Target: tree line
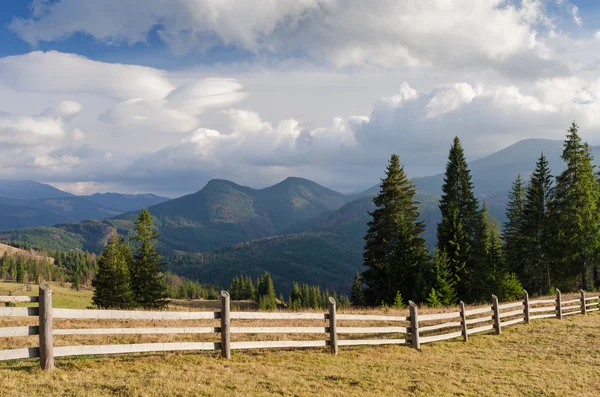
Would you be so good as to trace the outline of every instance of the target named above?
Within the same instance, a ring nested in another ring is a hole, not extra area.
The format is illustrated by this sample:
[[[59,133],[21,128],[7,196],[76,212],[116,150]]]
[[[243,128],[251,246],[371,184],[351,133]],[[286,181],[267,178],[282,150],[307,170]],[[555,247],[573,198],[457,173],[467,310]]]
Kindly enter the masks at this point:
[[[277,297],[272,278],[269,272],[266,272],[254,281],[247,275],[233,278],[229,291],[230,295],[233,300],[252,300],[256,302],[259,310],[273,310],[279,307],[293,310],[297,310],[306,308],[315,309],[323,309],[327,307],[329,296],[333,297],[341,308],[350,306],[350,301],[347,296],[341,295],[339,299],[335,290],[332,295],[328,290],[321,292],[319,285],[298,284],[295,281],[286,301],[282,293]]]
[[[568,131],[562,156],[566,169],[553,178],[547,161],[542,153],[527,185],[519,175],[512,186],[506,210],[507,220],[502,228],[475,196],[469,168],[459,138],[455,137],[449,152],[439,206],[442,218],[437,227],[437,242],[432,256],[421,236],[425,230],[415,199],[416,188],[406,175],[397,155],[392,155],[378,194],[373,199],[376,209],[372,212],[365,240],[363,259],[366,270],[355,278],[351,300],[354,305],[389,305],[407,299],[435,306],[456,304],[459,300],[473,302],[489,300],[492,293],[505,300],[520,297],[524,287],[534,294],[547,294],[555,287],[565,291],[600,288],[600,210],[600,176],[595,169],[589,145],[581,140],[574,122]]]
[[[160,267],[160,254],[156,249],[158,234],[153,228],[153,218],[147,209],[143,209],[136,220],[132,238],[128,242],[114,230],[98,261],[98,270],[92,283],[95,289],[92,300],[93,304],[101,308],[115,308],[124,309],[136,307],[142,307],[148,309],[160,308],[166,305],[167,290]]]

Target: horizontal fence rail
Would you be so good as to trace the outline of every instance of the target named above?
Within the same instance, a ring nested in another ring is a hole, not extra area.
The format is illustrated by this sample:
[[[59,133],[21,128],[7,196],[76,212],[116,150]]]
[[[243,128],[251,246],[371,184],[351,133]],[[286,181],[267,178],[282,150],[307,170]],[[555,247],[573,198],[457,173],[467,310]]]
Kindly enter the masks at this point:
[[[582,290],[578,299],[562,300],[560,290],[556,294],[556,299],[542,299],[530,300],[525,290],[523,301],[499,304],[496,297],[492,295],[492,305],[467,309],[462,301],[457,310],[448,312],[419,314],[417,305],[409,301],[410,316],[398,316],[336,313],[336,302],[330,298],[327,313],[287,312],[231,312],[229,293],[221,292],[221,311],[193,312],[115,310],[81,310],[52,308],[52,291],[48,286],[40,285],[40,296],[0,296],[0,304],[39,303],[38,307],[0,307],[0,317],[39,317],[39,326],[0,327],[0,338],[38,336],[40,346],[0,351],[0,361],[13,360],[39,357],[41,369],[53,369],[54,357],[153,352],[220,350],[223,358],[231,358],[231,350],[282,348],[310,348],[327,347],[336,355],[340,346],[379,345],[411,345],[417,349],[422,344],[461,338],[466,343],[470,335],[492,331],[499,335],[503,328],[545,318],[558,318],[578,314],[585,314],[600,310],[600,294],[588,295]],[[177,342],[64,346],[57,347],[53,345],[53,336],[88,335],[137,335],[186,334],[220,334],[221,342]],[[154,327],[144,328],[126,327],[104,328],[52,328],[53,318],[79,320],[150,320],[155,321],[220,320],[220,326],[188,327]],[[240,334],[328,335],[327,339],[313,340],[231,341],[231,336]],[[232,320],[238,321],[263,320],[267,322],[271,320],[321,322],[310,326],[231,326]],[[350,339],[338,339],[338,335],[350,335]],[[366,339],[352,339],[356,335],[366,335]]]

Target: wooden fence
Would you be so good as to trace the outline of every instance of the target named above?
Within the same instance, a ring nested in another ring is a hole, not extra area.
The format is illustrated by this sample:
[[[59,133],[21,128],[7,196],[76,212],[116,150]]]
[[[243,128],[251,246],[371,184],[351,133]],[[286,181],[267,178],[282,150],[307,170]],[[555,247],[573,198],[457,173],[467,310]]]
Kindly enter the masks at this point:
[[[230,296],[225,290],[221,294],[221,311],[215,312],[127,311],[123,310],[80,310],[52,308],[52,292],[49,286],[41,285],[39,297],[19,296],[0,296],[0,303],[39,302],[39,307],[0,307],[0,317],[17,317],[34,316],[39,317],[39,326],[5,327],[0,329],[0,337],[9,337],[39,335],[39,347],[7,350],[0,351],[0,361],[40,357],[40,368],[45,369],[54,369],[54,357],[144,352],[198,350],[220,350],[224,358],[231,358],[231,350],[273,348],[328,347],[336,355],[340,346],[399,344],[409,344],[418,349],[423,344],[457,338],[467,342],[470,335],[490,331],[500,335],[502,328],[538,319],[555,317],[559,319],[576,314],[585,314],[600,310],[600,298],[599,294],[589,295],[582,291],[578,299],[562,300],[560,290],[556,294],[556,299],[542,299],[530,300],[525,290],[523,301],[499,304],[496,296],[492,296],[492,305],[469,309],[460,301],[459,310],[434,314],[419,314],[417,305],[409,301],[410,316],[400,316],[351,314],[336,313],[336,302],[329,297],[328,313],[258,312],[230,312]],[[57,347],[53,345],[53,335],[166,334],[213,334],[220,333],[220,342],[187,342],[65,346]],[[53,329],[53,319],[133,320],[197,320],[220,319],[220,327],[57,329]],[[232,320],[317,320],[326,321],[328,326],[314,327],[236,327],[231,325]],[[327,339],[315,340],[231,341],[231,334],[327,334]],[[388,335],[380,339],[338,339],[338,335]],[[380,322],[386,326],[339,326],[340,322]],[[399,338],[389,338],[390,335],[403,335]]]

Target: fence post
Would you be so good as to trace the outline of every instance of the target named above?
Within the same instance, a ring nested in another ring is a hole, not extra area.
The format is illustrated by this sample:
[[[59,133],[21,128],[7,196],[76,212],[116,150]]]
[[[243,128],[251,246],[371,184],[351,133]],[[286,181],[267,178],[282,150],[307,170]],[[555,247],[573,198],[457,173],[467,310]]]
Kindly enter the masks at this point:
[[[221,347],[222,357],[227,359],[231,359],[230,340],[230,294],[226,291],[221,291]]]
[[[336,317],[336,303],[333,297],[329,297],[328,301],[329,323],[330,342],[331,352],[336,355],[338,354],[337,336]]]
[[[417,305],[413,302],[409,300],[410,315],[411,329],[411,339],[412,347],[416,349],[420,349],[419,334],[418,318],[418,314]]]
[[[524,292],[524,320],[526,324],[529,324],[530,322],[530,315],[529,298],[528,293],[525,289]]]
[[[562,311],[561,294],[560,290],[558,289],[556,289],[556,314],[558,319],[561,320],[563,319]]]
[[[460,301],[460,309],[461,321],[463,338],[464,342],[468,342],[468,336],[466,319],[465,308],[464,302]]]
[[[43,370],[54,370],[54,364],[53,342],[52,305],[52,288],[47,284],[39,285],[39,339],[40,361],[40,368]]]
[[[586,303],[585,296],[585,292],[583,289],[579,292],[581,292],[581,313],[584,315],[588,314],[587,313]]]
[[[501,335],[501,327],[500,314],[498,302],[498,299],[496,295],[492,295],[493,308],[494,318],[494,328],[497,335]]]

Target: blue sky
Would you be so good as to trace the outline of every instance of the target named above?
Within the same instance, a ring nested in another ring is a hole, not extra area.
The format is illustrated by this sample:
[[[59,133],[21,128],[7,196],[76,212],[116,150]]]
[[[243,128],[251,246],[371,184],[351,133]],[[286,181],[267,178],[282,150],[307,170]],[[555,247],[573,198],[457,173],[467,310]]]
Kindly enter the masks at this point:
[[[441,172],[448,145],[455,134],[460,136],[470,159],[480,157],[525,138],[561,139],[570,121],[577,120],[586,139],[599,144],[600,79],[600,4],[589,0],[464,0],[423,2],[308,0],[253,1],[145,0],[143,8],[137,0],[41,0],[35,1],[5,0],[0,13],[0,178],[23,178],[39,180],[76,193],[102,191],[153,192],[173,196],[197,190],[212,178],[225,178],[258,188],[292,176],[306,177],[341,191],[355,191],[375,184],[390,153],[397,152],[412,177]]]

